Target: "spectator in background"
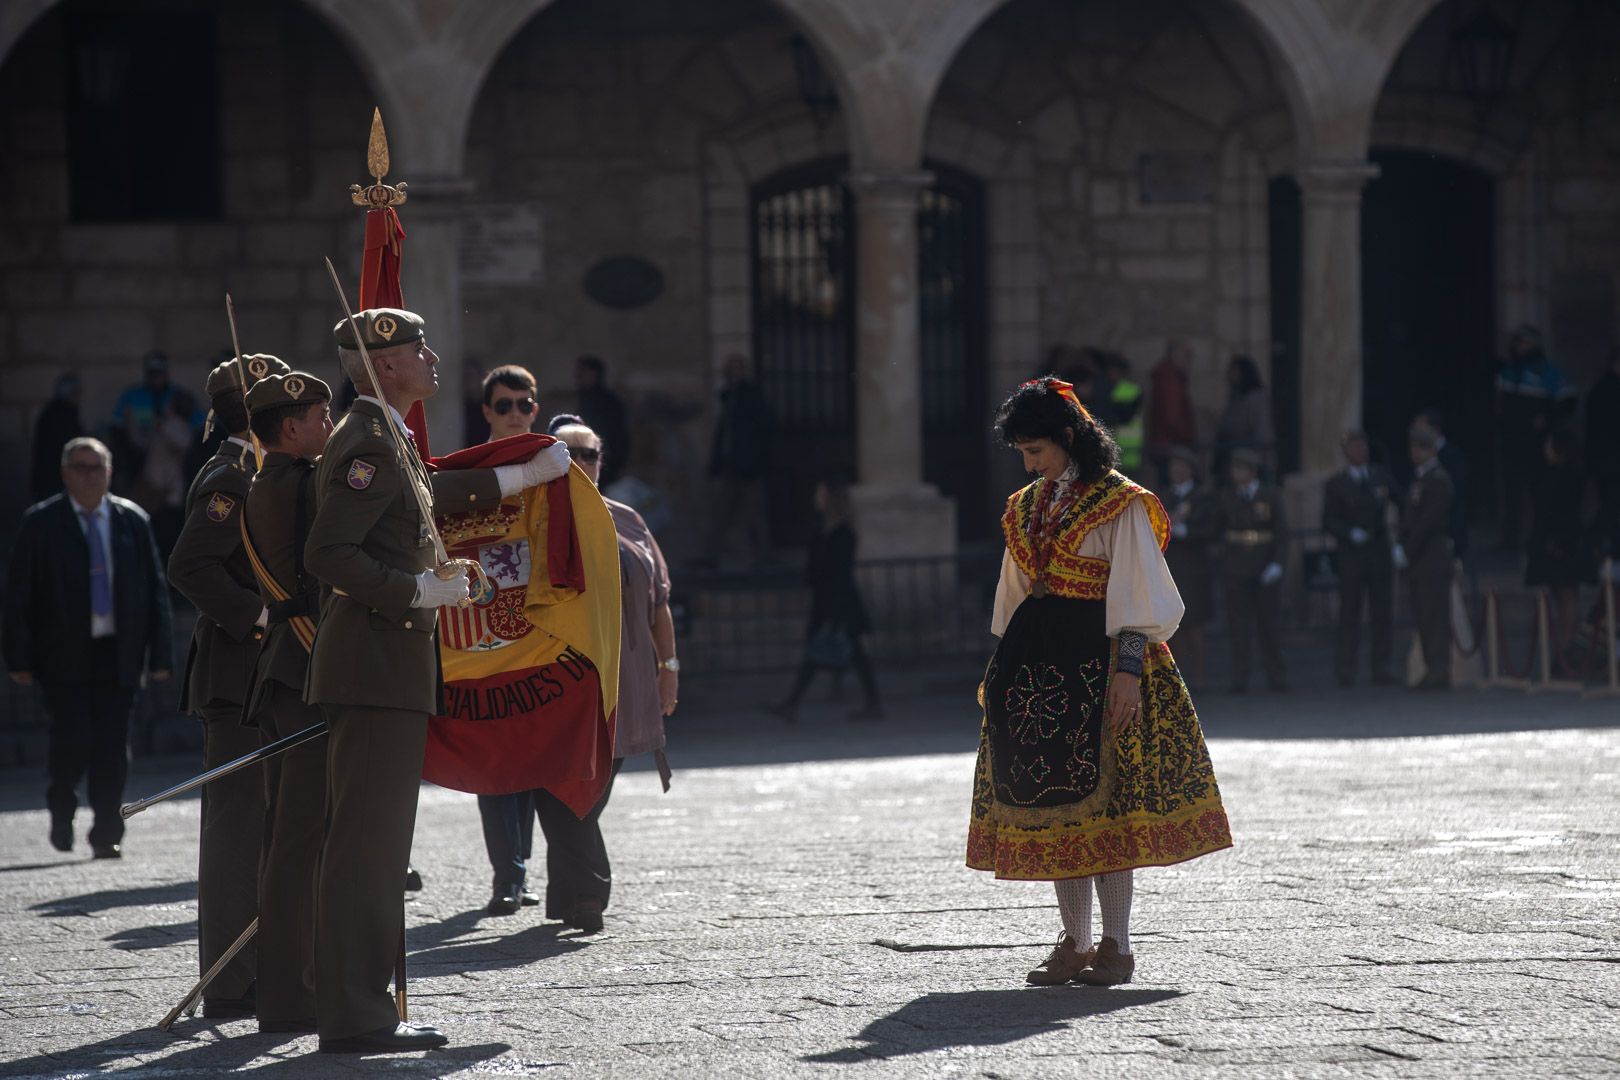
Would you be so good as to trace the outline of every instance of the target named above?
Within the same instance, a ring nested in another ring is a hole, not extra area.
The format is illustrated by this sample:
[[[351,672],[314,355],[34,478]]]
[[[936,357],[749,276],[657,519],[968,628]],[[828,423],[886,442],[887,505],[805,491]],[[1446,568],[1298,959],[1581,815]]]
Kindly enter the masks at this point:
[[[1393,624],[1393,557],[1388,525],[1394,482],[1387,469],[1370,461],[1370,444],[1364,432],[1354,429],[1345,435],[1342,446],[1346,467],[1328,480],[1324,493],[1322,529],[1336,541],[1335,563],[1339,582],[1340,605],[1334,669],[1340,686],[1348,687],[1354,683],[1358,661],[1363,605],[1368,609],[1371,644],[1371,675],[1373,683],[1385,686],[1393,681],[1390,667]]]
[[[605,363],[596,355],[583,355],[576,360],[575,377],[579,415],[612,451],[604,460],[600,488],[607,489],[623,474],[631,451],[631,440],[625,405],[620,397],[605,386],[606,374]]]
[[[1530,588],[1545,588],[1548,594],[1551,645],[1556,669],[1568,675],[1565,656],[1575,632],[1579,585],[1593,581],[1588,534],[1581,518],[1585,484],[1577,440],[1567,428],[1561,427],[1549,432],[1542,441],[1542,459],[1533,477],[1531,493],[1531,519],[1524,584]]]
[[[1229,400],[1218,426],[1215,438],[1215,475],[1226,475],[1235,449],[1246,446],[1257,452],[1263,462],[1275,444],[1269,396],[1266,392],[1256,362],[1249,356],[1239,354],[1231,357],[1227,370]]]
[[[43,407],[35,425],[30,490],[32,502],[39,502],[63,490],[61,455],[63,447],[70,441],[85,434],[79,411],[80,383],[76,374],[70,372],[60,375],[56,380],[51,398]]]
[[[147,674],[157,681],[168,679],[172,662],[169,592],[146,515],[136,504],[108,494],[113,462],[108,448],[98,440],[78,437],[65,445],[59,462],[66,491],[33,506],[24,515],[8,567],[1,639],[9,677],[19,685],[39,684],[51,722],[48,747],[50,842],[59,852],[73,849],[77,783],[88,773],[88,793],[95,820],[88,836],[95,858],[120,858],[124,823],[119,811],[128,772],[128,725],[135,692]]]
[[[1104,352],[1099,354],[1101,375],[1098,390],[1103,412],[1099,416],[1109,428],[1119,448],[1120,457],[1119,470],[1134,479],[1141,480],[1144,461],[1145,427],[1142,407],[1144,395],[1142,387],[1130,378],[1129,360],[1121,354]]]
[[[1603,555],[1620,559],[1620,347],[1612,352],[1609,369],[1592,389],[1585,406],[1585,428],[1589,469],[1599,495],[1599,505],[1594,530],[1599,550]]]
[[[1167,477],[1171,454],[1174,447],[1192,448],[1197,445],[1196,422],[1190,392],[1190,369],[1193,356],[1190,346],[1184,340],[1172,339],[1167,343],[1164,355],[1150,373],[1145,430],[1146,452],[1151,462],[1160,473],[1159,480]]]
[[[538,415],[538,392],[535,377],[526,369],[518,365],[503,365],[493,369],[484,376],[482,382],[482,418],[489,431],[486,442],[530,432]]]
[[[1414,620],[1417,626],[1426,671],[1415,690],[1445,690],[1450,688],[1452,625],[1450,603],[1454,561],[1450,529],[1452,490],[1450,480],[1437,457],[1436,435],[1426,425],[1414,424],[1409,433],[1409,450],[1415,471],[1401,525],[1396,561],[1407,565]]]
[[[1253,641],[1258,640],[1268,685],[1274,692],[1287,689],[1280,647],[1280,597],[1287,547],[1287,530],[1279,491],[1260,480],[1261,454],[1251,447],[1236,447],[1231,451],[1230,486],[1218,496],[1218,521],[1225,547],[1223,563],[1224,592],[1231,637],[1232,658],[1231,691],[1238,694],[1247,691]]]
[[[191,421],[196,411],[195,398],[178,388],[169,398],[163,411],[155,420],[139,475],[129,495],[150,516],[154,535],[160,553],[166,562],[175,545],[185,521],[184,505],[187,488],[194,470],[188,469],[189,459],[198,441]]]
[[[1469,515],[1468,496],[1470,471],[1465,453],[1447,438],[1444,417],[1440,410],[1431,408],[1419,413],[1416,423],[1422,425],[1434,436],[1438,460],[1451,482],[1453,495],[1450,529],[1455,557],[1463,558],[1469,550]]]
[[[772,465],[772,421],[770,407],[753,376],[752,364],[746,356],[732,353],[723,362],[719,412],[707,472],[719,483],[718,504],[710,526],[705,562],[715,566],[723,559],[731,531],[740,528],[750,556],[757,559],[764,551],[764,481]]]
[[[1577,390],[1544,352],[1540,332],[1533,326],[1524,323],[1515,329],[1508,340],[1508,356],[1499,370],[1496,383],[1498,423],[1501,451],[1501,478],[1503,498],[1502,548],[1516,551],[1523,541],[1523,510],[1532,479],[1540,467],[1545,436],[1559,424],[1572,417],[1577,403]]]
[[[1205,671],[1205,627],[1213,612],[1213,587],[1210,549],[1217,535],[1216,509],[1213,496],[1199,481],[1197,454],[1188,447],[1174,446],[1167,453],[1169,484],[1163,492],[1163,505],[1170,519],[1170,538],[1164,555],[1186,610],[1173,638],[1176,658],[1191,685],[1202,685]]]

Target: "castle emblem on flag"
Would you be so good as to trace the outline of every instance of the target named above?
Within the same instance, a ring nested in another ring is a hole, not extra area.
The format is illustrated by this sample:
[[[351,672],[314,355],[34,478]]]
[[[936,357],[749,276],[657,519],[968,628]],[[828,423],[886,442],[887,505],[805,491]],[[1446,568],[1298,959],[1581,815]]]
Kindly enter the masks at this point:
[[[374,479],[377,467],[357,459],[352,464],[347,476],[347,482],[352,489],[359,490],[366,490]]]
[[[206,506],[206,513],[209,519],[217,523],[221,523],[227,520],[235,506],[235,500],[228,496],[221,493],[214,493]]]

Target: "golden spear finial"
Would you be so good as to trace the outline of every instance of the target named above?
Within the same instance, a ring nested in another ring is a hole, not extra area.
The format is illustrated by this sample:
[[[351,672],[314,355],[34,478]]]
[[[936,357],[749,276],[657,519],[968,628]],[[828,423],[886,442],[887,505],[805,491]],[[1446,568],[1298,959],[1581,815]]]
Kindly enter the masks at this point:
[[[403,204],[406,200],[406,182],[401,182],[396,185],[387,185],[382,181],[391,167],[386,134],[379,108],[375,108],[369,137],[367,157],[368,169],[374,180],[371,186],[351,185],[351,198],[356,205],[376,209]]]

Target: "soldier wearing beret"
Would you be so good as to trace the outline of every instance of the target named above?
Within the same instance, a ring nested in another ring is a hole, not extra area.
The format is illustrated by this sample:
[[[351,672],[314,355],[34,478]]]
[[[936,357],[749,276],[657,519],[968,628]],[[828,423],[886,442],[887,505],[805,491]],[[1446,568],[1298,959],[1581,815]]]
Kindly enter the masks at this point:
[[[1262,459],[1259,451],[1241,447],[1232,451],[1229,469],[1232,486],[1222,492],[1218,502],[1219,527],[1224,545],[1223,576],[1232,651],[1231,689],[1236,693],[1246,691],[1251,667],[1251,645],[1257,638],[1268,684],[1272,690],[1285,690],[1286,684],[1280,648],[1280,590],[1286,555],[1287,533],[1279,491],[1258,479]]]
[[[186,520],[168,563],[169,581],[197,609],[197,618],[181,686],[180,709],[202,719],[205,766],[210,769],[258,749],[258,736],[241,724],[242,707],[267,616],[243,546],[239,519],[257,463],[249,439],[249,418],[241,384],[290,370],[274,356],[256,354],[223,362],[211,371],[205,384],[215,422],[229,435],[192,481],[185,503]],[[205,786],[202,793],[198,882],[200,970],[206,973],[257,915],[258,849],[263,827],[263,795],[259,773],[243,770]],[[225,1019],[255,1016],[255,953],[244,947],[208,985],[203,1006],[204,1017]]]
[[[245,542],[269,617],[243,716],[267,744],[322,721],[320,710],[302,700],[317,611],[317,589],[304,564],[304,547],[314,509],[314,467],[332,432],[329,385],[310,374],[295,372],[260,379],[247,394],[253,432],[266,453],[245,505]],[[315,885],[326,806],[326,741],[312,739],[268,760],[264,767],[266,828],[260,861],[257,1003],[260,1032],[315,1031],[314,941]]]
[[[305,551],[306,568],[322,585],[319,617],[304,699],[320,707],[328,722],[328,819],[317,884],[316,1003],[322,1052],[371,1052],[435,1048],[448,1041],[437,1029],[401,1023],[388,990],[404,925],[400,888],[410,852],[429,715],[440,710],[442,685],[436,632],[438,607],[460,603],[469,595],[465,573],[443,580],[435,574],[434,525],[421,506],[496,506],[501,498],[563,475],[569,464],[566,447],[556,444],[522,465],[428,473],[405,427],[402,413],[437,390],[437,357],[426,343],[423,319],[405,310],[369,309],[335,327],[343,369],[360,392],[353,406],[336,428],[315,471],[315,513]],[[375,386],[356,346],[357,325],[378,379]]]

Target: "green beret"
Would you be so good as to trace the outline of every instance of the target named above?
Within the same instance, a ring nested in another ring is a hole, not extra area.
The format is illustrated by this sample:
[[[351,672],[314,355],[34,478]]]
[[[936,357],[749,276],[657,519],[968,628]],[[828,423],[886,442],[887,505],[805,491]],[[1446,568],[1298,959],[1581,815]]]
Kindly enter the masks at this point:
[[[388,308],[374,308],[355,313],[354,322],[360,329],[365,347],[372,351],[413,343],[425,337],[425,322],[419,315],[405,310]],[[339,348],[357,349],[353,324],[346,318],[334,325],[334,334]]]
[[[1247,447],[1240,447],[1233,450],[1231,454],[1231,461],[1235,464],[1245,465],[1257,471],[1262,467],[1263,459],[1260,451]]]
[[[320,379],[307,373],[294,371],[287,374],[270,375],[254,384],[247,395],[246,403],[250,412],[286,405],[303,405],[330,401],[332,397],[329,385]]]
[[[273,374],[285,374],[291,371],[290,367],[275,356],[267,354],[249,354],[242,357],[242,375],[238,373],[237,360],[233,358],[222,363],[211,370],[205,383],[205,394],[210,400],[233,390],[241,391],[243,376],[250,388],[257,381]]]

